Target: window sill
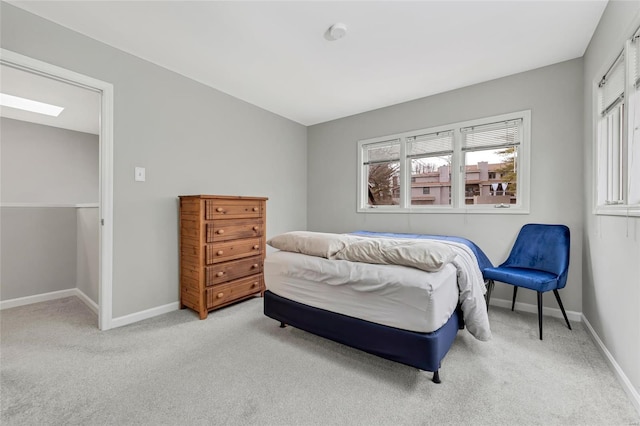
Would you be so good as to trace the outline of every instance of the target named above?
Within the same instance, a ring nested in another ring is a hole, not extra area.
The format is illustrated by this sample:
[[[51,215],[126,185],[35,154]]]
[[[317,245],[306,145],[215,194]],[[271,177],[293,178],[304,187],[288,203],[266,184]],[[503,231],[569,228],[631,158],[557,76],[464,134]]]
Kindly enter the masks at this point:
[[[509,215],[530,214],[529,209],[521,207],[500,208],[490,207],[462,208],[445,207],[417,208],[384,207],[357,208],[357,213],[390,214],[480,214],[497,215],[504,214]]]
[[[597,206],[594,210],[595,215],[617,216],[630,217],[640,217],[640,205],[613,205],[609,206]]]

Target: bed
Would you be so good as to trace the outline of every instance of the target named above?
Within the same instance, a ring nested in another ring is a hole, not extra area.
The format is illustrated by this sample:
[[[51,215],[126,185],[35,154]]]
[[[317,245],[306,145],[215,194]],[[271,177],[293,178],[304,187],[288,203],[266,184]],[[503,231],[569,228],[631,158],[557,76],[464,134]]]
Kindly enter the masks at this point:
[[[484,298],[485,288],[481,270],[492,264],[476,244],[461,238],[431,235],[379,233],[360,231],[349,234],[328,234],[308,232],[286,233],[271,239],[268,243],[279,250],[266,256],[264,267],[266,290],[264,296],[264,314],[282,323],[281,327],[289,325],[381,357],[434,373],[433,382],[440,383],[439,369],[459,330],[465,327],[479,340],[487,340],[491,337]]]

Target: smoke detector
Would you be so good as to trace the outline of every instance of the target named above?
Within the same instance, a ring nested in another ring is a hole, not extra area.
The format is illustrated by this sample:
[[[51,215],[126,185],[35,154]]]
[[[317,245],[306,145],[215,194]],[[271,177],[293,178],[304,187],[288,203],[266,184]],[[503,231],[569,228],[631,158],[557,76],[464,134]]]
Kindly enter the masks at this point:
[[[344,37],[347,32],[347,26],[343,23],[336,23],[330,27],[325,34],[325,36],[328,40],[333,41],[337,40]]]

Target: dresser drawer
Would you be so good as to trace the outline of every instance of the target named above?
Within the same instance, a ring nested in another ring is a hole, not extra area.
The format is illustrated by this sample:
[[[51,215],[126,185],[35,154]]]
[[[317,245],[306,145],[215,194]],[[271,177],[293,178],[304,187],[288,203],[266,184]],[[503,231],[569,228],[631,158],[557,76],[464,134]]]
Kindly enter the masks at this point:
[[[234,261],[220,263],[206,267],[206,285],[209,286],[221,283],[254,274],[261,273],[263,270],[263,263],[261,255]]]
[[[262,254],[263,248],[263,242],[262,238],[252,238],[249,239],[218,243],[207,244],[205,249],[206,255],[206,265],[243,258]]]
[[[218,219],[259,218],[263,216],[262,203],[257,200],[236,200],[214,199],[207,199],[205,202],[205,219],[208,220]]]
[[[260,293],[263,287],[263,278],[262,274],[255,275],[207,288],[206,291],[206,305],[208,309],[223,305],[250,295]]]
[[[209,242],[226,241],[230,240],[257,237],[262,236],[263,228],[263,223],[262,219],[238,219],[234,220],[219,220],[206,224],[206,241]]]

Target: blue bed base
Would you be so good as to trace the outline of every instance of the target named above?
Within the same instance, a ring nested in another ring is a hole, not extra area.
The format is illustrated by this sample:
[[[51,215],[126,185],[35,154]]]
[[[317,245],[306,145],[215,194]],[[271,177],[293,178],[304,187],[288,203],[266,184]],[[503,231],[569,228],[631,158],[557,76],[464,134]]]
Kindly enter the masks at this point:
[[[439,371],[442,360],[454,342],[458,329],[463,328],[463,322],[460,309],[456,310],[444,326],[432,333],[419,333],[386,326],[351,317],[306,305],[281,297],[267,290],[264,294],[264,315],[281,322],[281,328],[286,324],[387,359],[428,371],[434,372],[433,381],[440,384]]]

